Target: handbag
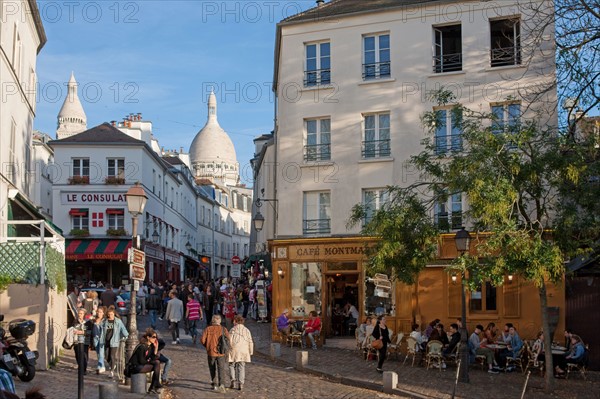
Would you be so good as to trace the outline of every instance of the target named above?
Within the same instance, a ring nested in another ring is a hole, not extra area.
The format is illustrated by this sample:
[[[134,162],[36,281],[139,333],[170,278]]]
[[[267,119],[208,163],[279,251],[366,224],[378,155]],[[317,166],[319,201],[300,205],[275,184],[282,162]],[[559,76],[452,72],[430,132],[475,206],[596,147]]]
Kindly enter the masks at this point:
[[[383,348],[383,341],[381,338],[372,342],[371,347],[378,350],[382,348]]]
[[[223,355],[227,354],[230,348],[230,345],[228,337],[224,335],[224,327],[222,327],[222,333],[219,339],[217,347],[217,352],[222,355]]]

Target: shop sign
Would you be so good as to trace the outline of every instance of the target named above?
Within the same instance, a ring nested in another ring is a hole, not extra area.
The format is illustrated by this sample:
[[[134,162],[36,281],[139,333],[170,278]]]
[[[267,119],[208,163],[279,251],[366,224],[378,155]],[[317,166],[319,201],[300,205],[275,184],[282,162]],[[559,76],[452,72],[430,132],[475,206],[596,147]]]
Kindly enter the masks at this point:
[[[125,192],[108,193],[92,192],[61,192],[61,201],[62,205],[126,205],[126,199]]]
[[[297,260],[311,260],[334,259],[344,258],[351,259],[361,258],[365,256],[366,250],[364,243],[356,242],[358,243],[341,243],[337,244],[333,243],[329,244],[305,245],[290,246],[290,258]]]

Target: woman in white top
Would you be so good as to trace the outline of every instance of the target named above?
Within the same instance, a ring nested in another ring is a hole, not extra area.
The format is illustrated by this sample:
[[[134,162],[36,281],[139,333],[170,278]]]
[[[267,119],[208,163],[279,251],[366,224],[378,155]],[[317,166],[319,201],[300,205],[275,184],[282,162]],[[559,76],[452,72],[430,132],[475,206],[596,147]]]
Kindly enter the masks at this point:
[[[410,337],[414,338],[417,342],[418,344],[416,349],[419,351],[422,349],[422,345],[424,341],[421,332],[419,328],[419,324],[413,324],[412,326],[412,330],[414,330],[410,333]]]

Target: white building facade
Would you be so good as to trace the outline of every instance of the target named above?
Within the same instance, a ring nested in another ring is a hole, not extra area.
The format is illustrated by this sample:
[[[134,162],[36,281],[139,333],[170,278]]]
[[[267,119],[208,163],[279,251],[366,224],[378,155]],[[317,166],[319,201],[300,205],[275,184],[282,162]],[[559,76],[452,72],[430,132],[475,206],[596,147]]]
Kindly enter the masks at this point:
[[[370,281],[363,266],[365,246],[371,241],[359,234],[361,226],[347,228],[352,206],[360,203],[377,210],[387,199],[386,186],[408,186],[421,178],[406,161],[423,150],[421,142],[429,134],[419,119],[425,112],[440,111],[441,119],[435,130],[436,150],[449,156],[463,147],[461,132],[453,127],[451,104],[440,106],[429,99],[429,94],[443,87],[455,93],[456,102],[476,111],[493,113],[501,126],[544,113],[547,125],[556,126],[556,92],[550,88],[542,99],[531,100],[525,95],[542,87],[553,87],[555,72],[553,27],[549,26],[538,36],[534,10],[539,6],[552,7],[552,3],[541,0],[491,2],[444,0],[383,0],[375,1],[333,0],[281,21],[277,26],[275,56],[274,89],[276,96],[276,119],[272,160],[275,170],[268,168],[268,151],[256,158],[255,169],[257,181],[266,188],[263,197],[275,199],[276,211],[264,220],[266,236],[258,231],[256,241],[268,240],[273,266],[282,279],[273,279],[274,315],[289,307],[293,316],[304,317],[312,309],[324,315],[325,332],[337,332],[332,309],[349,301],[358,307],[360,314],[388,314],[393,328],[409,330],[417,311],[411,305],[412,288],[396,285],[393,290],[385,275]],[[450,195],[447,202],[435,204],[431,216],[442,230],[454,232],[464,225],[463,213],[468,209],[467,197],[459,193]],[[453,298],[446,284],[443,294]]]

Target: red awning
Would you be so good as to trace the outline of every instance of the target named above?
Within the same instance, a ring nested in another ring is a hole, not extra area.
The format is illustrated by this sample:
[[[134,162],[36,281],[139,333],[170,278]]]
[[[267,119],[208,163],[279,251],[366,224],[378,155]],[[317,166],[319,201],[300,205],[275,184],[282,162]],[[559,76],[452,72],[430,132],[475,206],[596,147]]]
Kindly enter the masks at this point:
[[[74,240],[67,240],[66,253],[65,258],[68,260],[92,260],[96,259],[117,260],[127,260],[127,254],[128,250],[131,246],[131,240],[107,239],[78,239]]]
[[[88,209],[84,209],[74,208],[69,211],[69,215],[74,216],[87,216],[88,214]]]
[[[106,214],[117,215],[124,215],[124,209],[113,209],[109,208],[107,209],[106,210]]]

